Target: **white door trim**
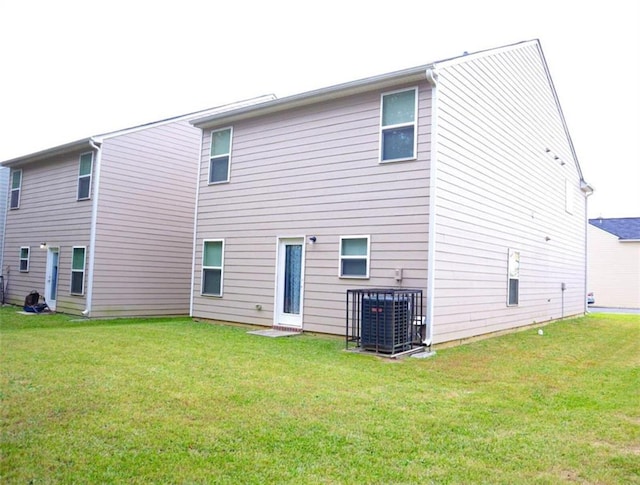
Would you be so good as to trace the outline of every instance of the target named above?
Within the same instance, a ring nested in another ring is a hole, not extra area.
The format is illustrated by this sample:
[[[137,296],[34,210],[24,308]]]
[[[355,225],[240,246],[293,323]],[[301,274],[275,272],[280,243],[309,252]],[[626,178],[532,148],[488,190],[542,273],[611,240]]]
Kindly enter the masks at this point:
[[[59,263],[60,251],[59,247],[47,247],[46,269],[45,278],[44,295],[43,295],[47,304],[52,311],[56,310],[57,297],[59,278]],[[54,259],[54,252],[56,256]]]
[[[274,326],[279,326],[297,328],[301,329],[303,325],[304,305],[304,288],[306,247],[305,243],[306,239],[304,236],[277,237],[276,254],[275,289],[274,302],[274,318],[273,322]],[[287,245],[301,245],[301,252],[299,313],[295,314],[284,312],[284,297],[285,265],[286,257],[285,252]]]

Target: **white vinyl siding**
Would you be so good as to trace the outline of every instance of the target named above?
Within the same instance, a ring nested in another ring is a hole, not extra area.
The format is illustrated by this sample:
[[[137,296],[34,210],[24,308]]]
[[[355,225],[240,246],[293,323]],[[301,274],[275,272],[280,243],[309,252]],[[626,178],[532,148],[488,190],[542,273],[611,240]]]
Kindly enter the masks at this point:
[[[565,211],[569,214],[573,214],[574,208],[574,196],[573,185],[569,179],[565,179]]]
[[[196,180],[202,134],[185,119],[151,126],[129,132],[107,135],[102,139],[100,164],[94,152],[91,194],[92,203],[77,202],[80,155],[87,152],[88,147],[73,152],[54,155],[42,162],[25,164],[21,196],[21,210],[8,211],[5,238],[6,254],[13,255],[15,272],[8,293],[10,303],[19,304],[33,288],[42,288],[46,269],[46,251],[35,250],[31,255],[30,273],[17,273],[19,247],[28,244],[35,247],[43,241],[62,249],[59,262],[60,274],[56,311],[79,315],[86,307],[86,298],[91,287],[91,317],[173,315],[187,315],[189,311],[193,254],[193,230],[195,206]],[[85,247],[84,296],[71,293],[72,247]],[[91,245],[92,211],[96,208],[95,245]],[[91,254],[96,257],[91,267]]]
[[[91,189],[91,185],[93,165],[93,152],[81,154],[79,164],[78,182],[77,199],[80,200],[90,199]]]
[[[232,127],[214,131],[211,134],[210,156],[209,163],[209,184],[229,182],[229,178],[231,161]]]
[[[417,88],[384,93],[381,97],[380,156],[380,160],[384,162],[416,159],[417,131],[416,127],[417,119],[417,103],[418,97]]]
[[[59,253],[59,274],[65,277],[59,277],[56,310],[65,313],[80,314],[85,307],[84,299],[70,296],[71,247],[76,246],[89,246],[89,239],[92,204],[77,204],[78,166],[81,151],[51,156],[42,163],[27,164],[22,169],[22,188],[20,196],[20,210],[7,211],[6,218],[4,265],[10,264],[7,255],[18,255],[21,246],[29,246],[35,250],[30,251],[29,271],[25,273],[18,272],[17,257],[13,265],[11,281],[7,291],[7,298],[10,303],[22,305],[25,295],[35,288],[43,291],[46,269],[48,251],[37,249],[41,243],[46,242],[49,247],[68,248]]]
[[[202,279],[202,295],[215,296],[222,296],[223,292],[223,272],[224,250],[224,240],[205,240],[203,244]]]
[[[19,262],[19,266],[20,272],[28,272],[29,270],[30,254],[30,248],[28,247],[24,247],[24,246],[20,248]]]
[[[580,177],[539,45],[533,41],[485,54],[466,56],[438,67],[438,146],[436,268],[434,342],[439,343],[518,327],[583,313],[585,305],[585,238],[584,215],[585,200],[575,192],[574,215],[565,211],[565,178],[577,188]],[[505,248],[511,247],[527,258],[521,266],[518,284],[518,306],[508,306],[505,289],[508,261]],[[553,154],[566,161],[564,165],[555,160]],[[561,292],[561,283],[566,283],[566,292]]]
[[[72,250],[71,276],[70,293],[74,295],[84,295],[84,290],[86,254],[86,247],[73,247]]]
[[[369,236],[344,236],[340,238],[340,277],[345,278],[369,278],[369,256],[370,240]]]
[[[193,249],[193,225],[195,206],[196,179],[201,133],[185,120],[157,126],[107,139],[103,141],[100,168],[98,224],[92,294],[92,316],[159,315],[186,315],[189,311]],[[88,262],[93,248],[87,247]],[[77,204],[89,208],[92,204]]]
[[[0,194],[4,194],[0,199],[0,270],[5,267],[3,263],[4,261],[4,240],[6,215],[9,205],[9,201],[6,197],[6,194],[9,194],[9,186],[11,170],[9,168],[0,166]]]
[[[22,183],[22,169],[17,169],[12,172],[11,179],[10,204],[10,209],[18,209],[20,206],[20,198]]]

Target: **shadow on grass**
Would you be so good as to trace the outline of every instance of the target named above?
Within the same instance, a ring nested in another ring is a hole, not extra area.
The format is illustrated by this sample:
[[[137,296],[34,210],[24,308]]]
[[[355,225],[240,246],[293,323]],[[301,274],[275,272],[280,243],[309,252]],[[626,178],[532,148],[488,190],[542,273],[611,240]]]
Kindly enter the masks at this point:
[[[188,323],[193,321],[190,317],[186,316],[166,317],[134,317],[112,318],[85,318],[80,316],[51,312],[45,312],[38,314],[28,314],[23,311],[21,307],[10,305],[5,305],[0,308],[0,330],[5,331],[44,328],[70,328],[103,326],[153,324],[169,322],[183,322]]]

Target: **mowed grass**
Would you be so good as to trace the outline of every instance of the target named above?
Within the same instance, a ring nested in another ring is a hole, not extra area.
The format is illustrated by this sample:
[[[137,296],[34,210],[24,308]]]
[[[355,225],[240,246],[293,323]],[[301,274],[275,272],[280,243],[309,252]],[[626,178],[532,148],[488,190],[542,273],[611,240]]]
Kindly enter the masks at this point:
[[[273,339],[247,334],[247,328],[173,319],[78,321],[63,315],[18,316],[15,306],[0,309],[2,438],[0,480],[6,484],[55,483],[375,484],[452,483],[476,484],[640,483],[640,408],[639,404],[640,318],[636,315],[595,315],[549,324],[541,337],[534,329],[438,351],[433,358],[395,361],[344,351],[344,339],[310,335]]]

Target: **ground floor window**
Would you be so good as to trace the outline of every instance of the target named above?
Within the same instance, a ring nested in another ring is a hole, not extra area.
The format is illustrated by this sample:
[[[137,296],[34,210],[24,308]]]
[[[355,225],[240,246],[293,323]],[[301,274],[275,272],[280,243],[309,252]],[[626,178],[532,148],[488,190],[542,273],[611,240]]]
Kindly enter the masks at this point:
[[[223,264],[224,240],[205,240],[203,247],[202,276],[202,282],[201,295],[222,296],[223,286]]]
[[[86,247],[72,247],[72,259],[71,282],[71,294],[80,295],[84,295],[84,277],[85,271],[86,251]]]
[[[340,277],[347,278],[369,278],[369,252],[370,240],[369,236],[344,236],[340,238]]]
[[[27,272],[29,271],[30,249],[29,247],[21,247],[20,250],[20,257],[19,262],[20,272]]]

